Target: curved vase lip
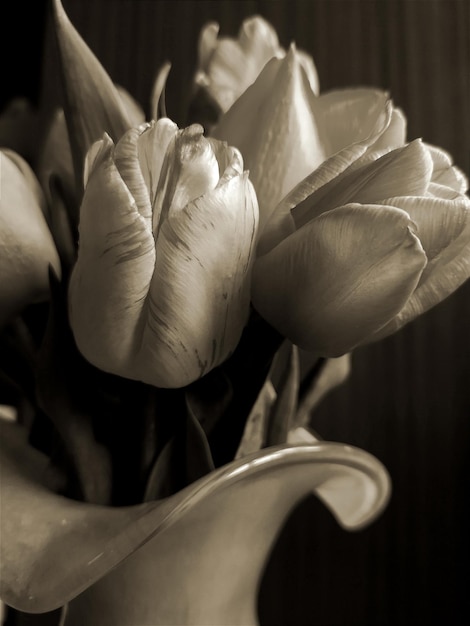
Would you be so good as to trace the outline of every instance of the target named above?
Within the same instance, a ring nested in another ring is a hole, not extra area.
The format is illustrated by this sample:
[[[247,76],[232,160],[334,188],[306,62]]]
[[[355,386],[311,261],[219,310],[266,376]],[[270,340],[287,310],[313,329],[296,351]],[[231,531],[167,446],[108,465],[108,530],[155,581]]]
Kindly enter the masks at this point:
[[[262,476],[278,474],[288,480],[290,469],[302,465],[311,475],[311,486],[303,495],[314,493],[326,504],[342,527],[348,530],[357,530],[371,523],[387,505],[391,490],[391,482],[387,471],[378,459],[359,448],[334,442],[277,445],[245,456],[215,470],[171,496],[160,500],[124,507],[111,507],[80,502],[57,495],[40,481],[48,465],[48,458],[28,444],[25,430],[17,424],[1,420],[0,459],[2,466],[2,553],[1,594],[4,602],[22,611],[38,613],[54,610],[75,597],[104,576],[150,540],[186,517],[189,512],[215,495],[244,480],[255,480]]]

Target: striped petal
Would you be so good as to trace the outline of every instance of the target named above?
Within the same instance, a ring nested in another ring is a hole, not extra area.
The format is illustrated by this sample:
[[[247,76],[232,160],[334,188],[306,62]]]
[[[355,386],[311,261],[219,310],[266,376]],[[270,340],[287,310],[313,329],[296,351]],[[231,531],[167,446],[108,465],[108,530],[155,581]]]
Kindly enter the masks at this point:
[[[114,151],[114,160],[121,176],[135,200],[140,213],[151,222],[152,218],[155,200],[162,167],[168,145],[178,130],[176,124],[166,118],[128,130],[117,144]],[[158,213],[155,219],[160,218]]]
[[[326,213],[302,227],[255,263],[253,279],[253,304],[260,314],[279,331],[300,347],[323,356],[335,357],[350,351],[391,320],[403,307],[415,289],[426,263],[426,258],[407,213],[396,208],[371,205],[350,204]]]
[[[153,228],[157,238],[159,229],[164,221],[173,213],[179,211],[195,199],[216,186],[219,180],[219,166],[210,141],[203,136],[203,130],[202,126],[195,124],[181,130],[177,131],[170,140],[161,169],[159,180],[155,195],[152,200],[153,206]]]
[[[125,133],[114,149],[114,161],[116,166],[123,181],[127,186],[134,200],[141,215],[151,222],[152,212],[149,190],[143,175],[139,159],[138,141],[144,129],[136,127],[131,129]]]
[[[178,130],[177,125],[168,118],[162,118],[157,121],[153,121],[149,124],[147,129],[139,135],[138,142],[138,155],[140,167],[147,189],[152,209],[154,222],[159,219],[159,214],[155,214],[155,200],[162,168],[168,146]]]
[[[252,255],[256,239],[258,211],[255,193],[243,168],[242,156],[236,149],[205,138],[201,127],[194,125],[180,131],[168,120],[162,119],[155,123],[128,132],[115,147],[108,136],[90,150],[88,168],[90,172],[81,211],[79,256],[70,283],[70,318],[77,345],[84,356],[96,366],[106,371],[161,387],[180,387],[190,383],[226,358],[237,345],[248,316]],[[154,225],[147,214],[150,202],[153,209]],[[221,178],[218,170],[225,167]],[[141,210],[146,200],[147,211]],[[156,195],[148,199],[149,191]]]
[[[218,186],[178,211],[170,213],[161,225],[156,243],[157,257],[148,300],[147,316],[140,349],[134,364],[134,374],[145,382],[165,387],[177,387],[185,385],[198,378],[229,356],[238,343],[249,312],[250,284],[250,273],[257,226],[257,207],[255,194],[246,174],[240,175],[235,173],[231,176],[223,177]]]
[[[147,220],[142,216],[128,188],[121,177],[113,161],[113,144],[109,137],[105,137],[100,152],[95,159],[86,189],[80,212],[80,241],[78,259],[71,277],[69,293],[70,319],[76,342],[82,354],[96,366],[106,371],[127,376],[129,360],[141,338],[141,317],[155,262],[155,252],[153,236]]]
[[[389,152],[376,160],[359,168],[346,169],[343,173],[323,186],[311,196],[292,210],[292,215],[298,228],[319,215],[334,208],[350,203],[378,203],[384,198],[401,195],[424,195],[428,187],[431,178],[433,165],[428,151],[420,140],[415,140],[406,146]]]

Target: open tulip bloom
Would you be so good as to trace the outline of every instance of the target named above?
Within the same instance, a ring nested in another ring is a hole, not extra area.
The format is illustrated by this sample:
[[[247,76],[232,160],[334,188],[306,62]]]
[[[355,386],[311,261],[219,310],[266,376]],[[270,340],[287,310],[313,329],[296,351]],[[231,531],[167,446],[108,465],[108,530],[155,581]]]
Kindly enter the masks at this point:
[[[0,384],[0,407],[2,482],[1,597],[8,606],[28,612],[62,611],[61,624],[68,626],[151,624],[256,624],[256,592],[270,548],[291,509],[310,492],[321,499],[344,529],[361,529],[382,513],[390,495],[390,479],[380,462],[365,451],[335,442],[321,442],[309,429],[310,414],[322,397],[349,375],[350,353],[358,346],[388,336],[453,293],[470,275],[470,203],[467,180],[446,152],[419,139],[407,140],[405,116],[380,89],[352,88],[320,93],[313,59],[293,46],[282,48],[272,27],[258,15],[244,22],[237,39],[220,38],[214,22],[202,30],[188,125],[179,128],[165,112],[164,85],[170,65],[160,67],[151,98],[152,118],[145,122],[140,106],[113,82],[69,21],[59,1],[52,1],[65,98],[52,120],[34,172],[21,155],[7,148],[1,150],[0,241]],[[216,104],[205,128],[201,96]]]

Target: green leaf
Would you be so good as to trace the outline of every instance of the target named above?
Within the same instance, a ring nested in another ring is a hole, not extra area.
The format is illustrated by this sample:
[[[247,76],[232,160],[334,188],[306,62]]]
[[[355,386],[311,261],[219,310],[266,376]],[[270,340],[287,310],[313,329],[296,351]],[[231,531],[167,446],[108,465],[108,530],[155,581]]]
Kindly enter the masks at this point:
[[[82,388],[90,383],[90,373],[92,369],[83,359],[76,349],[67,320],[67,296],[65,286],[51,273],[51,298],[48,322],[38,357],[39,364],[36,374],[36,393],[40,407],[52,422],[61,438],[79,484],[81,496],[88,502],[109,503],[111,496],[111,460],[109,452],[104,445],[98,442],[95,437],[92,411],[87,411]],[[96,395],[91,404],[96,411],[101,410]]]
[[[270,446],[287,442],[288,433],[293,424],[297,408],[300,379],[298,349],[286,339],[274,358],[270,379],[276,392],[276,400],[269,415],[266,436],[266,445]]]
[[[178,415],[176,405],[173,416],[166,413],[165,417],[173,424],[173,434],[156,456],[149,473],[144,497],[145,501],[160,499],[171,495],[209,473],[215,469],[210,448],[206,435],[187,398],[186,399],[186,415]]]
[[[74,27],[65,12],[60,0],[53,0],[53,11],[54,29],[57,41],[64,97],[64,110],[70,139],[78,192],[83,191],[83,168],[85,156],[90,146],[107,132],[116,142],[132,124],[116,87],[104,68]]]
[[[268,376],[273,358],[284,338],[257,314],[253,312],[240,341],[234,353],[226,362],[221,365],[222,370],[230,382],[233,393],[232,399],[228,406],[210,432],[208,436],[210,446],[216,467],[232,461],[235,457],[243,435],[248,417]]]

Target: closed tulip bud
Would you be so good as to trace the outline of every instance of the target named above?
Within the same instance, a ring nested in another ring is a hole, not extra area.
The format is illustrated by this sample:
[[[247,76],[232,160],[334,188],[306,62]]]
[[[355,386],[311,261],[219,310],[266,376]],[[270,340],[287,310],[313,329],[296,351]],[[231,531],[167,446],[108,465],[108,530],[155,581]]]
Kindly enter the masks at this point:
[[[80,213],[80,235],[78,259],[71,278],[69,297],[71,324],[78,347],[88,360],[103,370],[160,387],[181,387],[199,378],[227,358],[237,345],[249,313],[251,266],[256,237],[258,214],[256,197],[238,151],[223,143],[203,137],[203,128],[196,125],[180,130],[166,117],[128,132],[115,146],[107,135],[90,151],[86,172],[88,180]]]
[[[302,185],[294,194],[299,202],[290,212],[295,231],[259,256],[254,268],[253,299],[255,307],[273,326],[301,347],[324,356],[339,356],[364,343],[384,337],[444,299],[470,276],[470,199],[465,195],[466,179],[444,152],[416,140],[404,147],[387,152],[373,161],[366,155],[341,173],[302,198]]]
[[[42,209],[44,201],[39,184],[27,163],[17,154],[8,150],[1,150],[0,156],[0,326],[7,322],[10,317],[19,312],[27,305],[47,298],[49,291],[49,265],[59,276],[60,268],[58,255]]]

